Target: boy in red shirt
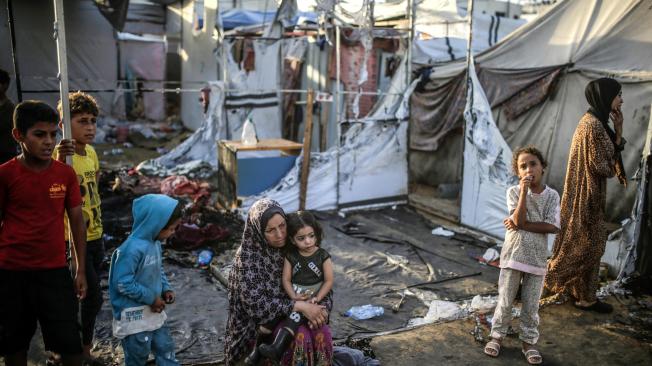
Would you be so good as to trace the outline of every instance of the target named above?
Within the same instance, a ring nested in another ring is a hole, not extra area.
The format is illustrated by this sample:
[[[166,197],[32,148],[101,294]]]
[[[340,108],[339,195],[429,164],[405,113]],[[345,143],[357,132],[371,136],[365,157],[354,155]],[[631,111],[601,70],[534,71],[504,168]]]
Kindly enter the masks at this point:
[[[0,166],[0,352],[7,366],[27,365],[27,351],[39,321],[46,349],[61,354],[64,365],[80,365],[82,352],[77,317],[78,299],[84,298],[86,292],[85,261],[86,241],[79,186],[75,172],[71,167],[52,159],[52,155],[56,142],[58,114],[44,102],[24,101],[16,107],[13,117],[14,128],[12,134],[21,147],[23,153]],[[74,281],[71,275],[66,259],[63,221],[64,209],[69,216],[77,262]]]

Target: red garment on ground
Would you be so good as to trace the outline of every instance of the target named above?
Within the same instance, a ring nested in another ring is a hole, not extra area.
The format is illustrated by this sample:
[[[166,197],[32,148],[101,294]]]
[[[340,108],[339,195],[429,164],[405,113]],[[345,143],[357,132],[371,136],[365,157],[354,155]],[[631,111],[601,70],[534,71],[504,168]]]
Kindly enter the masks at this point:
[[[82,202],[79,183],[73,168],[54,160],[48,168],[39,172],[30,171],[15,158],[0,166],[0,210],[2,216],[0,230],[0,269],[13,270],[51,269],[67,266],[64,232],[64,209],[80,206]]]
[[[184,176],[169,176],[161,182],[160,189],[161,193],[171,196],[188,196],[192,198],[195,203],[202,197],[210,197],[210,185],[206,182],[201,183],[190,180]]]

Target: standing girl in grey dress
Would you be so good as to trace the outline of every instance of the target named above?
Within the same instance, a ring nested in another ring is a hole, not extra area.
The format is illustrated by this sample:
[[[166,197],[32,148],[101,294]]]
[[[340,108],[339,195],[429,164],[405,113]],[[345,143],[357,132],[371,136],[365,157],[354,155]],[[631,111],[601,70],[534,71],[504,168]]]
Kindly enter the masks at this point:
[[[492,339],[485,345],[484,353],[495,358],[499,355],[501,345],[512,319],[511,310],[518,288],[522,284],[522,304],[520,320],[520,338],[522,342],[522,351],[529,364],[542,364],[542,357],[534,347],[539,337],[538,326],[539,322],[538,307],[546,271],[547,249],[547,234],[556,233],[559,229],[559,195],[555,190],[542,183],[542,177],[547,164],[540,151],[531,146],[516,150],[513,155],[512,166],[520,181],[519,185],[510,187],[507,191],[507,203],[509,216],[503,221],[507,230],[500,260],[499,292],[497,306],[494,314],[491,335]]]

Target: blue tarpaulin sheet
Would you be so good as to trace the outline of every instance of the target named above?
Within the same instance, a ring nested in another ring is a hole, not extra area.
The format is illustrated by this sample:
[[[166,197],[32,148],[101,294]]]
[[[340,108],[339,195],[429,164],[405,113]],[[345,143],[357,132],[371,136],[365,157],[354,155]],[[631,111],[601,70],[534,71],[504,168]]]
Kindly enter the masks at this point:
[[[232,9],[220,13],[222,21],[223,27],[225,30],[232,29],[236,27],[258,25],[273,22],[277,10],[268,11],[240,10],[242,9]],[[315,23],[317,22],[317,14],[310,12],[299,12],[292,20],[294,25],[308,21]]]

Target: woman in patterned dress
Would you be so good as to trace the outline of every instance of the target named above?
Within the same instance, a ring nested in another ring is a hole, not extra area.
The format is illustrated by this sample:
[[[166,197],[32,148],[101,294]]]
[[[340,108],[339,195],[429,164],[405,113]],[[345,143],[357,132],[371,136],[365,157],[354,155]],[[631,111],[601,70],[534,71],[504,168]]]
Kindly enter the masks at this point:
[[[303,301],[292,301],[283,290],[281,284],[284,261],[282,250],[286,243],[287,236],[285,214],[277,202],[267,199],[261,199],[253,204],[249,211],[241,244],[234,257],[233,266],[229,276],[229,312],[225,340],[225,362],[227,366],[239,364],[246,354],[251,352],[257,341],[257,329],[260,324],[268,324],[295,311],[300,312],[309,320],[310,327],[301,326],[295,336],[294,340],[282,358],[282,365],[304,366],[331,366],[333,349],[330,329],[326,324],[332,305],[330,293],[319,305]],[[248,357],[251,364],[256,364],[252,354]]]
[[[610,78],[603,78],[589,82],[584,93],[591,107],[580,120],[572,139],[561,205],[561,229],[555,241],[552,257],[548,264],[548,270],[545,280],[545,288],[552,293],[571,295],[575,300],[575,306],[581,309],[607,313],[613,311],[611,306],[596,299],[596,293],[599,284],[598,275],[600,261],[605,249],[607,233],[604,223],[606,200],[606,180],[615,175],[621,184],[626,185],[626,177],[621,156],[626,141],[622,137],[623,125],[621,85],[615,80]],[[613,122],[614,130],[608,124],[609,118]]]

